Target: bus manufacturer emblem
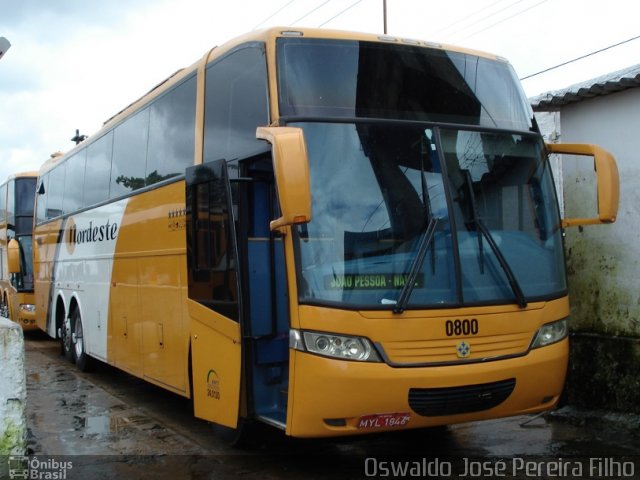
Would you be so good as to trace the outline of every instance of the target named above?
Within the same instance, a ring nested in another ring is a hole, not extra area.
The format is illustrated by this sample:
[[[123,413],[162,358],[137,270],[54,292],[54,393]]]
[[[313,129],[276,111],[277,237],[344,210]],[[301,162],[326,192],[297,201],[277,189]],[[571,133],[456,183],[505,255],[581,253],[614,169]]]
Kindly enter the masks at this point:
[[[207,375],[207,396],[214,399],[219,400],[220,398],[220,381],[218,375],[215,370],[211,369]]]
[[[459,358],[468,358],[471,352],[471,346],[467,342],[463,340],[458,343],[456,347],[456,353]]]

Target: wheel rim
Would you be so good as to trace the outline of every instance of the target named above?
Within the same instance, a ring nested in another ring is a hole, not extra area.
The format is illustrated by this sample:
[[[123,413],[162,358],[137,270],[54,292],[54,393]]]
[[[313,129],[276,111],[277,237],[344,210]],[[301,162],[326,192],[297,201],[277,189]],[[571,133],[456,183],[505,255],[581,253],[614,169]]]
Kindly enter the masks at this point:
[[[0,315],[7,318],[9,317],[8,312],[8,303],[5,297],[3,297],[0,304]]]
[[[63,338],[63,342],[65,351],[67,352],[71,350],[72,340],[71,342],[70,320],[69,318],[65,318],[63,326],[63,333],[62,331]]]
[[[73,337],[76,358],[80,358],[82,355],[84,350],[83,341],[83,332],[81,319],[79,315],[77,315],[75,320],[75,324],[74,339]]]

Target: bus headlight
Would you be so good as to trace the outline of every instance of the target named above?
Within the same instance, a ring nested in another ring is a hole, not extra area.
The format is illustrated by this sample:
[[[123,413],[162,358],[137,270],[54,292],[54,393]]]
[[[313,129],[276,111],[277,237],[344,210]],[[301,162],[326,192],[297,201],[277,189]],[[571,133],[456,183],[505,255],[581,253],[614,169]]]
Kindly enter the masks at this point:
[[[371,362],[380,362],[381,360],[372,344],[368,339],[361,337],[338,335],[330,333],[301,331],[291,329],[290,335],[290,346],[296,350],[305,351],[328,357],[349,360]]]
[[[20,309],[22,312],[29,313],[33,313],[35,310],[35,305],[31,304],[22,304],[20,305]]]
[[[544,325],[539,329],[534,338],[531,345],[531,349],[541,347],[555,343],[563,339],[567,336],[568,332],[567,319],[562,320]]]

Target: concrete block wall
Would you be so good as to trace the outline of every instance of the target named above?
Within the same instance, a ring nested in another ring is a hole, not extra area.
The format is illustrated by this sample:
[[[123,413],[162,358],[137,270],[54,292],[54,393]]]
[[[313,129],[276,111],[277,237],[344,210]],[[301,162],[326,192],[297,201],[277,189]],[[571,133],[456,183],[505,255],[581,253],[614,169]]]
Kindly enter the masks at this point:
[[[0,316],[0,456],[7,455],[23,455],[26,451],[27,426],[26,421],[26,382],[24,364],[24,339],[22,330],[18,324]]]

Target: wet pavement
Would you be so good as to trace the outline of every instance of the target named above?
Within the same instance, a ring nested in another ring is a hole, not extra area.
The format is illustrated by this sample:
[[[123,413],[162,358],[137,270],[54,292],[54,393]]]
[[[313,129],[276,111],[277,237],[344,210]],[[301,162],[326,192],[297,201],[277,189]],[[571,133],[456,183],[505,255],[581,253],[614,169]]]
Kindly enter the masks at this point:
[[[26,335],[27,409],[29,464],[37,474],[29,473],[29,478],[213,479],[238,478],[249,479],[340,478],[490,478],[500,476],[511,478],[640,478],[640,417],[575,411],[567,407],[543,416],[523,416],[421,431],[413,431],[344,439],[304,440],[287,438],[281,432],[265,427],[260,440],[252,450],[230,449],[216,437],[211,424],[194,418],[190,401],[102,364],[93,373],[81,373],[59,355],[59,344],[37,333]],[[0,477],[8,473],[0,467]]]

